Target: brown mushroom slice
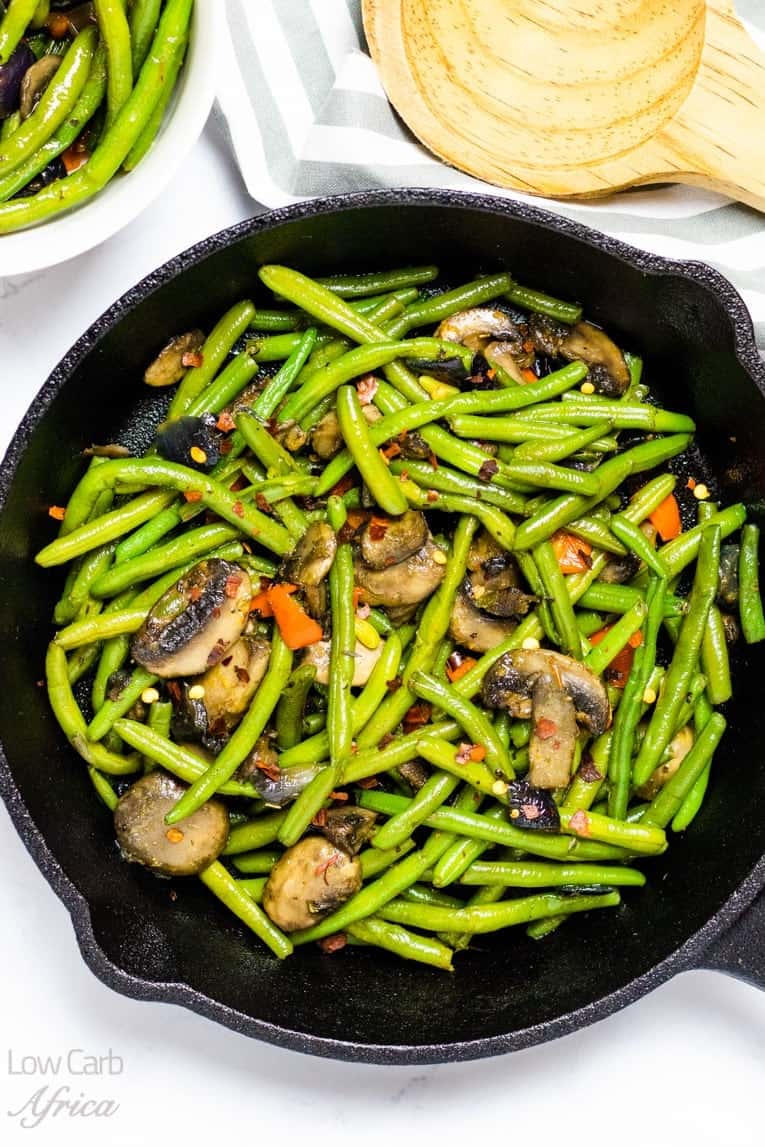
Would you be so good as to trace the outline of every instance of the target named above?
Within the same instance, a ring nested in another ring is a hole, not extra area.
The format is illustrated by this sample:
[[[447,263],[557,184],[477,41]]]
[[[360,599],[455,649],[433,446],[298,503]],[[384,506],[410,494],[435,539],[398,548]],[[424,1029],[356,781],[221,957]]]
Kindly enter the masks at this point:
[[[501,308],[483,306],[464,310],[443,320],[437,329],[435,337],[442,340],[459,343],[475,351],[481,351],[488,340],[499,340],[516,343],[520,352],[522,348],[522,333],[511,315]]]
[[[302,587],[316,587],[325,579],[333,563],[337,548],[337,539],[335,533],[327,522],[313,522],[307,528],[292,552],[286,559],[282,567],[285,580],[295,583]]]
[[[144,374],[144,382],[151,387],[163,387],[175,384],[185,375],[189,363],[183,361],[185,356],[197,354],[201,349],[205,340],[204,332],[196,329],[171,339],[147,368]]]
[[[21,82],[19,110],[20,118],[22,123],[32,114],[49,84],[61,65],[61,57],[50,55],[44,55],[27,69]]]
[[[429,778],[432,771],[426,763],[420,758],[415,759],[402,763],[398,768],[398,772],[415,793],[420,790]]]
[[[484,653],[494,648],[512,634],[517,624],[515,620],[492,617],[476,607],[470,600],[465,590],[461,589],[456,596],[450,620],[449,632],[451,637],[460,645],[473,652]]]
[[[429,539],[423,547],[404,561],[382,570],[372,570],[364,562],[357,562],[355,568],[355,583],[364,590],[363,600],[370,605],[396,606],[415,605],[434,592],[444,577],[446,565],[446,554]]]
[[[422,548],[430,538],[428,525],[424,515],[421,511],[409,509],[399,517],[390,519],[387,525],[381,526],[379,522],[372,520],[366,524],[361,534],[360,545],[361,556],[366,565],[375,570],[381,570],[404,561]]]
[[[486,344],[483,349],[483,354],[490,366],[497,365],[509,375],[513,380],[522,385],[528,383],[528,378],[524,377],[522,363],[529,364],[533,359],[533,355],[529,355],[515,342],[500,341],[496,340]]]
[[[263,892],[263,908],[274,923],[284,931],[290,932],[309,927],[341,905],[361,887],[362,879],[361,864],[357,856],[351,856],[322,835],[304,838],[286,850],[271,870]]]
[[[571,328],[560,345],[560,355],[571,361],[584,361],[589,367],[589,377],[600,393],[611,396],[618,396],[624,393],[630,383],[630,375],[623,353],[603,330],[583,320]]]
[[[321,830],[327,839],[338,848],[353,856],[357,855],[363,846],[370,838],[374,830],[377,818],[377,814],[369,810],[351,805],[327,809],[325,822]]]
[[[210,558],[199,563],[168,590],[152,608],[141,628],[132,639],[131,652],[137,662],[160,677],[196,676],[221,660],[240,636],[247,620],[252,591],[249,574],[241,567],[224,559]]]
[[[561,787],[569,783],[577,735],[576,711],[573,702],[567,693],[557,685],[552,676],[544,674],[535,679],[531,697],[533,721],[529,745],[529,769],[528,780],[533,787],[548,789]]]
[[[196,875],[214,861],[225,847],[229,830],[229,817],[225,806],[218,800],[210,799],[190,816],[169,827],[165,824],[165,817],[187,790],[185,786],[158,768],[132,784],[120,799],[114,813],[115,832],[123,855],[130,861],[139,863],[158,873],[169,876]]]
[[[205,672],[195,683],[205,688],[203,701],[207,716],[208,729],[216,735],[227,732],[237,724],[248,707],[267,670],[271,649],[270,643],[263,638],[240,637],[220,661]]]
[[[318,684],[325,685],[329,684],[331,643],[327,640],[322,640],[306,647],[302,664],[313,665],[316,669],[316,676],[315,680]],[[354,652],[354,673],[352,683],[353,687],[365,685],[382,653],[382,643],[375,649],[369,649],[357,640]]]
[[[476,569],[468,573],[465,579],[465,592],[474,605],[481,610],[498,617],[511,617],[518,618],[526,615],[530,607],[538,601],[537,597],[521,588],[519,571],[513,558],[509,554],[503,553],[495,557],[491,557]]]
[[[318,421],[311,434],[311,445],[314,452],[322,459],[329,459],[339,452],[345,444],[340,430],[338,417],[335,410],[331,409]],[[382,417],[381,411],[374,405],[366,402],[362,407],[362,411],[369,425]]]
[[[482,688],[483,703],[491,708],[506,707],[515,718],[532,718],[533,726],[530,747],[530,782],[536,787],[555,787],[568,782],[573,761],[577,722],[585,727],[595,736],[602,734],[611,722],[611,710],[606,689],[601,680],[581,663],[563,654],[543,649],[532,650],[516,649],[503,654],[487,673]]]
[[[670,759],[662,763],[656,768],[647,781],[636,790],[637,796],[651,801],[677,771],[694,744],[694,730],[688,725],[684,725],[674,736],[669,744]]]

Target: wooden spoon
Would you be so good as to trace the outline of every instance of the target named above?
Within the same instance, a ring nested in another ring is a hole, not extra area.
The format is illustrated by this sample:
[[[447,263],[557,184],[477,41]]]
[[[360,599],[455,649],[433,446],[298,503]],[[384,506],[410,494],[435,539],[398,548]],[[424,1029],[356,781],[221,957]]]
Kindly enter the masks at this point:
[[[363,0],[365,28],[370,47],[391,103],[422,142],[445,161],[483,180],[535,194],[563,197],[598,197],[635,184],[670,181],[694,184],[725,193],[765,212],[765,60],[735,15],[728,0]]]

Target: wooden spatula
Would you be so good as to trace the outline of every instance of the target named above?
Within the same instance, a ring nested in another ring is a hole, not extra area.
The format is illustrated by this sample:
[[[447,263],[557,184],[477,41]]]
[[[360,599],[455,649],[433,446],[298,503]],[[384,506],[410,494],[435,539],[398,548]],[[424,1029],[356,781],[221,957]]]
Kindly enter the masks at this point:
[[[735,15],[728,0],[363,0],[365,27],[371,50],[390,100],[410,128],[427,147],[453,166],[489,182],[549,197],[596,197],[636,184],[671,181],[695,184],[731,195],[765,212],[765,60]]]

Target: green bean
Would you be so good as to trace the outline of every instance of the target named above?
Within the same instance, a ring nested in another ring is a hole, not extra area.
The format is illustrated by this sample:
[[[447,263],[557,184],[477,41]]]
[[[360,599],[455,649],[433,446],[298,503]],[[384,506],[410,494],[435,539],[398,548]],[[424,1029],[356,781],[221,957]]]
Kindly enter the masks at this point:
[[[282,850],[273,849],[269,850],[254,851],[235,858],[233,862],[237,871],[247,874],[269,873],[275,864],[283,854]]]
[[[597,518],[592,516],[574,520],[566,526],[567,532],[583,539],[596,548],[621,556],[627,553],[626,548],[611,531],[606,523]]]
[[[476,414],[497,413],[534,406],[556,397],[581,382],[587,373],[587,366],[580,362],[574,362],[544,377],[537,382],[518,387],[492,391],[470,391],[453,398],[450,402],[447,414],[455,432],[471,437],[475,436],[470,423],[466,420],[459,423],[461,429],[457,430],[456,418]],[[556,411],[561,404],[555,404]]]
[[[582,643],[573,608],[558,561],[550,542],[543,542],[533,549],[533,558],[542,581],[543,587],[549,602],[556,628],[558,632],[562,649],[572,657],[579,658],[581,654]]]
[[[299,345],[302,339],[302,332],[249,338],[245,349],[261,363],[267,363],[287,360]],[[335,340],[331,333],[319,333],[316,338],[315,349],[312,356],[321,355],[321,362],[330,361],[349,348],[347,340]]]
[[[588,446],[594,444],[611,430],[612,424],[608,421],[601,421],[588,428],[568,434],[560,439],[546,440],[533,440],[522,442],[517,448],[513,456],[515,461],[538,461],[557,462],[567,458]]]
[[[83,557],[76,575],[65,599],[58,603],[54,612],[54,619],[60,625],[72,620],[89,601],[98,596],[92,594],[93,585],[106,574],[112,563],[115,548],[113,543],[107,543]]]
[[[566,302],[544,293],[518,284],[513,284],[507,294],[507,298],[514,304],[535,312],[545,314],[567,324],[572,325],[580,321],[583,311],[581,305]]]
[[[183,378],[171,403],[168,413],[168,422],[186,413],[189,406],[208,386],[222,366],[235,343],[247,329],[255,313],[255,308],[250,300],[244,300],[231,307],[220,319],[206,339],[201,351],[202,361],[201,365],[190,369]]]
[[[288,311],[270,309],[257,307],[251,328],[260,333],[290,333],[302,331],[309,320],[303,311],[296,309],[292,309]]]
[[[106,47],[108,57],[107,86],[107,111],[105,125],[107,130],[112,125],[127,101],[132,90],[133,80],[133,67],[131,45],[131,35],[124,3],[120,0],[94,0],[100,33]]]
[[[625,852],[623,848],[593,840],[573,839],[563,835],[555,835],[517,828],[509,822],[501,822],[482,814],[465,812],[452,808],[438,808],[426,820],[424,826],[521,850],[548,859],[594,861],[625,859]],[[356,803],[366,808],[389,815],[395,815],[408,807],[408,798],[377,791],[363,791],[358,794]],[[661,835],[651,832],[647,838],[657,842]],[[635,827],[621,824],[619,829],[627,831]],[[596,826],[603,832],[604,825]]]
[[[461,779],[483,794],[497,796],[504,801],[505,783],[497,778],[497,774],[481,762],[469,759],[463,762],[458,758],[465,745],[459,750],[443,739],[430,735],[418,741],[417,750],[420,756],[438,768]],[[507,754],[507,747],[494,729],[494,736]],[[460,698],[459,705],[471,704]]]
[[[746,520],[746,510],[743,504],[736,503],[719,512],[712,515],[703,523],[691,528],[659,548],[658,552],[667,567],[671,578],[675,578],[697,557],[704,528],[708,526],[719,526],[722,540],[740,528]],[[646,579],[640,574],[635,583],[639,585]]]
[[[452,841],[450,834],[435,832],[429,836],[423,847],[413,852],[389,868],[373,882],[365,886],[355,894],[339,909],[314,926],[294,933],[292,939],[296,945],[312,941],[337,932],[361,919],[377,914],[384,905],[417,881],[435,862]]]
[[[399,268],[394,270],[353,275],[341,275],[319,278],[315,282],[345,299],[358,298],[390,292],[412,287],[418,287],[431,282],[438,277],[439,271],[436,266],[430,266]]]
[[[584,591],[580,598],[580,604],[587,608],[612,613],[625,613],[644,597],[642,591],[634,586],[596,582]],[[685,611],[686,605],[685,600],[672,594],[666,594],[664,602],[664,617],[681,617]]]
[[[246,714],[220,753],[201,778],[195,781],[166,816],[166,824],[172,825],[192,814],[224,783],[228,781],[250,752],[267,724],[289,677],[292,661],[292,653],[282,639],[276,627],[273,632],[271,654],[267,671]]]
[[[188,784],[192,784],[204,776],[208,768],[208,762],[200,755],[173,742],[161,731],[126,717],[121,717],[114,722],[114,730],[125,743]],[[219,786],[216,791],[222,795],[255,799],[260,795],[251,782],[229,780]]]
[[[155,674],[150,673],[141,666],[137,666],[133,671],[130,679],[120,690],[118,698],[107,700],[94,717],[87,729],[87,738],[93,742],[102,740],[111,729],[117,719],[123,716],[137,702],[144,690],[154,685],[158,678]]]
[[[488,302],[507,291],[512,285],[512,278],[507,273],[499,273],[470,282],[454,289],[411,304],[399,317],[388,324],[388,330],[392,336],[398,337],[414,328],[438,323],[462,311]]]
[[[391,474],[384,461],[371,441],[367,424],[355,387],[341,386],[337,396],[337,412],[343,438],[366,484],[379,506],[389,514],[402,515],[408,507],[406,498],[402,492],[400,485]]]
[[[571,437],[574,432],[569,426],[556,426],[553,422],[543,421],[535,422],[525,416],[525,412],[520,411],[515,415],[500,415],[495,417],[469,414],[452,415],[450,420],[456,433],[469,437],[474,435],[482,440],[495,441],[505,444],[534,445],[545,443],[560,443]],[[612,448],[613,440],[599,438],[591,445],[600,452],[606,452]],[[509,456],[508,460],[512,460],[514,453]],[[451,403],[452,399],[442,401]]]
[[[88,520],[88,505],[76,504],[76,524],[64,532],[51,544],[64,554],[56,564],[67,562],[134,529],[167,507],[175,496],[172,492],[162,490],[142,494],[116,509]],[[88,483],[83,479],[80,485],[86,487],[83,502],[87,499],[92,507],[98,499],[98,493],[93,494],[90,485],[94,471],[90,471],[86,476]],[[70,501],[67,513],[73,504],[74,497]],[[74,543],[69,542],[74,534]]]
[[[664,689],[653,713],[633,769],[633,778],[636,788],[645,783],[654,771],[674,732],[677,717],[697,662],[708,617],[717,589],[720,541],[721,532],[719,525],[704,525],[695,576],[688,611],[683,621],[679,636],[664,683]]]
[[[572,423],[576,425],[587,425],[604,420],[612,421],[614,429],[640,429],[656,433],[692,433],[695,429],[695,422],[690,416],[646,404],[625,404],[621,400],[572,394],[559,404],[544,409],[540,407],[528,412],[528,416],[545,420],[550,419],[558,423]]]
[[[449,494],[440,494],[434,499],[427,496],[420,488],[406,480],[400,481],[400,486],[410,505],[424,509],[437,509],[456,514],[470,515],[476,518],[493,538],[504,548],[508,550],[512,549],[515,535],[515,527],[512,521],[496,506],[485,504],[479,499]]]
[[[669,474],[661,474],[648,482],[632,495],[627,505],[621,513],[623,517],[633,524],[638,525],[643,521],[673,492],[677,480],[675,475]]]
[[[564,914],[554,916],[548,917],[540,919],[529,924],[526,929],[526,936],[536,941],[541,940],[555,931],[569,918]]]
[[[185,466],[150,457],[110,461],[90,473],[82,483],[82,501],[97,497],[103,488],[112,488],[120,480],[168,487],[173,491],[200,495],[195,499],[242,532],[279,554],[287,554],[293,547],[293,541],[285,529],[252,506],[243,503],[220,483]],[[127,525],[127,515],[118,510],[74,529],[64,537],[60,537],[36,554],[36,562],[43,566],[60,564],[94,547],[121,535],[146,519],[142,509],[137,522],[135,512]],[[165,508],[166,501],[158,506]]]
[[[197,560],[224,544],[235,540],[238,532],[234,527],[214,524],[192,530],[161,546],[156,546],[145,553],[113,567],[102,574],[94,582],[91,588],[94,596],[101,598],[110,597],[135,584],[153,577],[188,561]]]
[[[84,88],[92,65],[98,37],[95,28],[89,27],[79,33],[68,50],[57,72],[47,87],[35,109],[11,135],[0,143],[0,177],[5,176],[37,151],[60,127],[74,108]]]
[[[628,811],[632,753],[638,723],[641,716],[644,693],[655,664],[657,640],[664,611],[664,598],[666,591],[666,579],[651,579],[647,595],[645,624],[643,628],[643,641],[636,651],[633,666],[624,688],[622,700],[616,714],[608,764],[610,787],[608,802],[608,814],[616,819],[624,819]]]
[[[438,808],[448,799],[460,783],[460,778],[438,771],[432,774],[420,789],[404,811],[390,818],[384,826],[376,831],[372,844],[384,850],[392,848],[402,843]]]
[[[173,712],[172,702],[158,700],[151,703],[146,721],[146,728],[169,741]],[[149,771],[153,768],[154,762],[148,755],[144,755],[144,772]]]
[[[71,650],[87,644],[137,632],[145,620],[148,610],[140,608],[123,610],[110,614],[102,614],[74,622],[57,633],[54,639],[57,646],[64,650]]]
[[[367,748],[355,753],[346,764],[341,783],[347,785],[391,770],[415,757],[419,741],[431,737],[440,737],[446,740],[456,739],[460,732],[458,724],[452,721],[439,721],[408,734],[393,738],[384,748]]]
[[[514,461],[504,464],[503,472],[507,477],[533,486],[565,491],[590,496],[597,494],[599,490],[599,481],[596,472],[589,473],[542,461]]]
[[[234,827],[231,831],[223,854],[228,856],[248,852],[252,850],[261,848],[276,841],[278,837],[278,832],[287,814],[283,811],[262,814],[255,819]]]
[[[150,117],[122,163],[122,170],[128,173],[135,169],[152,147],[162,127],[166,112],[174,93],[178,76],[184,63],[189,41],[188,30],[185,35],[179,38],[167,63],[164,79],[164,85],[155,104]]]
[[[727,722],[721,714],[715,712],[698,735],[692,747],[677,770],[664,785],[645,811],[640,824],[652,824],[664,827],[676,816],[695,783],[708,767],[725,729]]]
[[[275,720],[275,726],[278,746],[282,750],[290,749],[300,743],[303,715],[306,701],[316,676],[316,666],[305,664],[294,669],[277,705]]]
[[[758,550],[759,546],[759,526],[749,523],[744,526],[742,531],[739,562],[739,608],[742,631],[746,642],[751,645],[765,639],[765,619],[760,591]]]
[[[681,832],[688,828],[700,809],[705,797],[711,773],[711,761],[705,769],[696,779],[683,800],[680,808],[672,820],[672,831]],[[708,722],[712,715],[712,707],[704,694],[697,699],[694,709],[694,720],[696,736],[700,733]]]
[[[402,653],[400,631],[394,631],[389,636],[367,682],[359,696],[351,701],[351,734],[356,735],[372,717],[389,691],[388,682],[394,679],[398,670]],[[279,759],[280,768],[309,764],[326,759],[329,754],[329,735],[323,730],[314,736],[292,747],[285,748]],[[281,738],[277,737],[278,745],[282,746]]]
[[[493,487],[490,483],[475,480],[445,466],[440,466],[435,470],[430,463],[415,461],[393,459],[390,464],[390,471],[399,477],[408,478],[423,489],[444,493],[461,495],[482,501],[510,513],[523,513],[524,498],[510,491]]]
[[[238,396],[257,374],[258,364],[246,351],[233,357],[213,380],[190,402],[185,411],[185,416],[199,416],[206,413],[218,413]]]
[[[268,382],[254,403],[252,408],[255,415],[261,418],[270,418],[294,384],[316,342],[317,330],[312,327],[305,331],[295,349],[280,369]]]
[[[176,527],[182,520],[177,506],[171,506],[159,513],[141,526],[116,546],[114,553],[115,566],[142,555]]]
[[[95,790],[104,805],[113,813],[117,807],[119,800],[112,786],[106,777],[97,769],[88,765],[88,774]]]
[[[148,53],[160,15],[161,5],[161,0],[134,0],[128,11],[132,52],[132,71],[134,75],[138,74]]]
[[[663,829],[646,824],[634,824],[624,820],[618,820],[592,811],[570,810],[564,807],[559,810],[561,832],[620,847],[629,852],[650,855],[661,854],[666,848],[666,839]]]
[[[96,49],[88,78],[72,111],[52,136],[39,146],[29,158],[16,166],[4,178],[0,178],[0,203],[5,202],[23,188],[60,155],[73,144],[93,117],[102,103],[106,89],[106,51],[100,43]],[[6,134],[0,134],[0,139],[4,140],[10,135],[10,131]],[[11,122],[9,117],[2,121],[2,126]]]
[[[24,34],[34,15],[37,7],[38,0],[9,0],[0,24],[0,65],[7,63]]]
[[[460,878],[467,869],[485,852],[492,847],[488,842],[458,837],[435,864],[432,882],[436,888],[446,887]],[[498,821],[506,817],[506,808],[500,804],[483,812],[485,816]]]
[[[199,878],[216,897],[266,944],[275,955],[282,959],[290,955],[293,950],[293,943],[269,918],[246,892],[240,889],[236,880],[219,861],[215,861],[200,873]]]
[[[509,779],[513,779],[515,775],[508,750],[499,739],[489,719],[483,711],[449,685],[420,670],[408,674],[407,686],[419,697],[437,706],[458,722],[475,744],[484,747],[486,754],[486,765],[489,770],[496,770]]]
[[[713,604],[710,610],[701,644],[701,664],[707,680],[707,694],[711,704],[721,705],[732,697],[732,687],[725,626],[719,608]]]
[[[236,882],[238,887],[254,900],[256,904],[261,904],[266,883],[267,883],[267,876],[261,876],[248,879],[237,879]]]
[[[88,740],[85,720],[77,704],[68,681],[66,656],[64,650],[52,642],[48,648],[45,667],[48,696],[53,713],[71,745],[87,764],[111,775],[123,775],[135,772],[140,764],[138,757],[127,758],[110,752],[103,746]]]
[[[415,843],[411,839],[391,849],[383,850],[372,847],[364,849],[359,855],[362,873],[362,877],[365,882],[384,871],[414,849]]]
[[[427,905],[411,904],[402,899],[390,901],[379,909],[379,915],[387,920],[437,932],[464,931],[473,934],[484,934],[564,912],[568,914],[596,909],[616,906],[621,902],[618,891],[599,894],[570,895],[542,894],[489,904],[458,909],[450,909]]]
[[[625,647],[631,638],[643,625],[648,611],[646,602],[640,599],[611,627],[605,637],[584,657],[584,664],[596,675],[601,675],[614,659]]]
[[[646,883],[644,874],[637,869],[620,866],[600,866],[588,864],[556,864],[525,860],[516,862],[508,861],[474,861],[461,878],[460,883],[466,885],[497,885],[517,887],[539,887],[604,885],[611,886],[642,886]]]
[[[388,951],[402,958],[417,961],[447,971],[453,971],[451,950],[437,939],[423,936],[410,931],[400,926],[372,916],[346,926],[346,930],[353,938]]]
[[[661,578],[668,578],[668,573],[665,563],[638,526],[634,524],[620,514],[616,514],[611,519],[609,524],[611,530],[619,540],[649,568]]]
[[[537,596],[538,600],[535,611],[540,623],[546,639],[555,645],[559,645],[561,640],[553,615],[552,604],[552,596],[548,594],[533,554],[526,551],[518,551],[515,557],[517,565],[533,594]]]

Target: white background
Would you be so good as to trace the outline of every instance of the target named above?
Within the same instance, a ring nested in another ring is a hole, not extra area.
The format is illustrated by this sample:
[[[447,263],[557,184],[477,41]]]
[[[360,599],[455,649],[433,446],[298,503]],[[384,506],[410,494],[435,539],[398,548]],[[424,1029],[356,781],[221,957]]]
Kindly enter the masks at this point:
[[[435,1067],[376,1067],[317,1060],[249,1041],[171,1005],[139,1003],[120,997],[96,981],[80,959],[68,916],[28,857],[4,810],[0,808],[0,927],[2,958],[0,981],[0,1142],[112,1147],[221,1143],[236,1134],[249,1145],[319,1141],[323,1135],[347,1135],[367,1147],[489,1142],[639,1147],[762,1147],[765,1137],[761,1115],[765,1077],[765,994],[715,973],[687,973],[611,1019],[550,1045],[488,1061]],[[0,283],[0,437],[4,447],[33,396],[61,355],[104,308],[147,272],[193,242],[251,213],[251,206],[216,128],[209,126],[192,159],[148,212],[98,250],[48,272]],[[125,1062],[122,1074],[89,1078],[9,1075],[9,1053],[17,1066],[23,1055],[56,1058],[74,1047],[98,1056],[111,1049]],[[110,1099],[120,1106],[112,1118],[47,1117],[37,1128],[23,1129],[14,1113],[42,1086],[70,1088],[71,1098]]]

